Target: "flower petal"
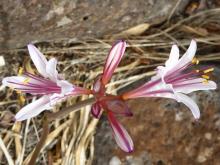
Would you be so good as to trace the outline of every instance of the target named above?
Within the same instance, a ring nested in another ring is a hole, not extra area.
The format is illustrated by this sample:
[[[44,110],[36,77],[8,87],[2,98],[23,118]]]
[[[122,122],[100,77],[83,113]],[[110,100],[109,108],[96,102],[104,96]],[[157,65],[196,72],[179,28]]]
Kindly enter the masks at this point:
[[[99,119],[101,116],[101,109],[102,109],[100,104],[98,103],[94,103],[91,108],[91,113],[95,118]]]
[[[36,94],[45,94],[56,93],[60,93],[60,87],[56,84],[50,80],[46,79],[45,78],[36,76],[29,73],[25,73],[25,75],[19,76],[13,76],[4,78],[2,83],[6,86],[8,86],[14,89],[25,93]]]
[[[62,95],[72,92],[74,90],[74,86],[70,83],[68,81],[62,80],[58,80],[57,83],[57,85],[61,87],[61,94],[64,94]]]
[[[47,74],[52,81],[56,82],[58,78],[58,73],[56,69],[57,64],[57,60],[55,58],[51,58],[53,59],[50,59],[46,65],[46,70]]]
[[[157,97],[170,98],[174,98],[175,100],[174,91],[172,85],[173,84],[167,84],[162,81],[160,80],[162,79],[154,79],[156,80],[152,80],[133,90],[127,92],[123,94],[122,95],[123,99],[125,100],[133,98],[148,97]]]
[[[28,44],[28,48],[29,52],[31,58],[39,73],[46,78],[48,77],[47,73],[46,72],[46,67],[47,61],[44,55],[32,44]]]
[[[108,115],[108,119],[110,123],[111,127],[113,131],[114,139],[115,137],[116,142],[121,149],[126,152],[130,152],[129,153],[133,151],[134,149],[134,145],[132,140],[130,136],[123,126],[119,123],[111,112],[109,112]]]
[[[126,42],[124,41],[120,41],[118,42],[114,45],[112,47],[107,58],[103,72],[103,74],[102,81],[104,85],[108,83],[108,82],[111,78],[114,71],[120,62],[122,58],[122,57],[124,54],[126,47]]]
[[[178,93],[174,94],[176,95],[178,99],[178,100],[176,101],[181,102],[187,106],[191,111],[195,119],[199,119],[200,117],[200,112],[198,106],[191,98],[184,94]]]
[[[102,82],[102,75],[98,75],[95,80],[93,86],[93,92],[101,94],[105,95],[104,94],[106,89],[105,88],[104,84]]]
[[[56,93],[54,94],[49,97],[50,99],[50,104],[51,106],[55,106],[56,104],[61,102],[67,99],[70,95],[71,94],[62,95],[64,94],[58,94]]]
[[[106,107],[107,105],[108,110],[112,111],[114,114],[126,116],[133,116],[133,115],[128,106],[125,102],[126,101],[124,101],[120,99],[115,99],[113,100],[109,100],[105,101]]]
[[[40,113],[45,110],[51,109],[52,107],[50,105],[50,100],[48,96],[44,96],[39,99],[29,104],[24,107],[16,114],[15,118],[17,121],[21,121],[24,120],[29,119],[36,116]]]
[[[184,55],[170,68],[165,67],[165,71],[162,73],[164,73],[163,76],[164,78],[167,74],[167,76],[171,74],[174,74],[179,72],[183,69],[185,69],[184,65],[185,66],[186,66],[190,63],[191,63],[195,55],[197,47],[196,42],[195,40],[192,40],[189,47]]]
[[[11,88],[22,88],[24,87],[23,84],[26,78],[22,76],[10,76],[12,77],[7,77],[3,78],[2,83],[4,86],[7,86]]]
[[[179,47],[178,49],[177,45],[173,45],[171,49],[170,55],[168,60],[166,61],[165,66],[169,68],[173,68],[171,67],[175,66],[179,59]]]
[[[202,78],[196,78],[198,79],[189,80],[183,84],[184,83],[175,85],[174,84],[175,92],[180,92],[186,94],[196,91],[203,90],[213,90],[217,88],[217,86],[215,82],[213,81],[208,81]]]
[[[186,52],[181,58],[179,62],[180,63],[182,63],[184,65],[187,63],[191,62],[193,59],[195,55],[197,49],[197,45],[195,40],[192,40],[189,47]]]
[[[185,53],[176,64],[174,68],[175,70],[179,70],[178,69],[183,67],[184,66],[188,64],[186,63],[191,63],[195,55],[197,49],[197,45],[195,40],[192,40],[189,47]]]

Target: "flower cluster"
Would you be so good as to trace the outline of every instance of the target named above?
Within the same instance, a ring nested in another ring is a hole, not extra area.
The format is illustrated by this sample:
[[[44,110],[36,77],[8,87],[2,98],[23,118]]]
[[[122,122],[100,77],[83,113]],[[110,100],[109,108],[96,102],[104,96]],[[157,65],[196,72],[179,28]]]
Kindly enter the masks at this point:
[[[89,95],[94,95],[95,101],[91,108],[91,113],[94,117],[100,119],[103,110],[106,114],[113,132],[113,135],[119,147],[126,152],[132,152],[134,148],[134,145],[131,138],[125,128],[118,122],[117,117],[120,116],[132,116],[132,112],[126,104],[126,100],[142,97],[159,97],[175,99],[175,100],[184,104],[190,109],[196,120],[200,117],[200,112],[198,106],[190,97],[186,95],[194,91],[216,89],[216,83],[209,80],[208,73],[213,71],[213,68],[208,68],[194,69],[193,65],[198,64],[198,60],[194,58],[196,51],[196,43],[193,39],[188,49],[184,55],[179,59],[179,50],[177,46],[173,45],[171,50],[169,59],[166,61],[165,66],[159,66],[156,70],[156,75],[152,77],[150,81],[132,90],[119,95],[113,95],[106,92],[106,85],[110,80],[116,68],[119,64],[124,54],[126,47],[126,41],[119,41],[112,46],[104,66],[103,73],[97,76],[92,89],[87,89],[75,86],[62,78],[58,73],[56,69],[57,62],[55,58],[53,58],[47,61],[43,54],[32,44],[28,45],[29,54],[40,75],[36,75],[31,73],[20,70],[18,76],[7,77],[2,80],[3,84],[21,92],[41,96],[40,98],[24,107],[17,113],[15,117],[17,121],[25,120],[33,117],[45,110],[49,110],[57,103],[70,96]]]

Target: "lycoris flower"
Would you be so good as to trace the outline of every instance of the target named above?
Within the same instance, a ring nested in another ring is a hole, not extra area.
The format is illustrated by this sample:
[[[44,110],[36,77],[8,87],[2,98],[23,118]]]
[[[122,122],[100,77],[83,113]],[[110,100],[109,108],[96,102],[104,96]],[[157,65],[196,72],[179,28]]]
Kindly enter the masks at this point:
[[[196,69],[192,66],[200,62],[194,58],[196,50],[196,43],[193,39],[188,49],[184,55],[179,60],[179,50],[177,46],[173,45],[171,50],[169,59],[166,61],[165,66],[158,66],[156,75],[152,77],[150,81],[133,90],[126,92],[121,95],[117,96],[106,93],[106,87],[112,76],[114,71],[120,62],[124,54],[126,47],[126,42],[120,41],[113,45],[107,58],[102,74],[98,75],[93,85],[93,89],[91,90],[78,87],[61,78],[56,69],[57,62],[55,58],[53,58],[47,61],[43,54],[32,44],[27,45],[32,60],[40,74],[40,76],[27,72],[23,72],[20,70],[18,76],[7,77],[3,79],[3,84],[23,93],[29,93],[33,95],[42,96],[37,100],[22,108],[15,116],[16,120],[21,121],[36,116],[44,110],[51,109],[56,103],[61,101],[69,96],[73,96],[86,94],[87,95],[91,94],[95,97],[95,102],[92,106],[91,113],[95,118],[100,118],[103,110],[107,115],[111,127],[113,131],[113,135],[119,147],[126,152],[132,152],[134,149],[134,145],[131,138],[125,129],[117,120],[117,116],[133,116],[125,101],[131,99],[142,97],[161,97],[174,99],[185,104],[192,112],[193,115],[197,120],[200,116],[200,112],[198,106],[191,98],[186,95],[194,91],[216,89],[216,83],[209,80],[208,73],[213,71],[215,69],[210,67]]]
[[[125,51],[126,46],[126,42],[122,41],[118,41],[117,43],[113,45],[110,51],[105,64],[102,74],[98,76],[93,86],[93,94],[96,99],[96,101],[92,106],[91,112],[95,118],[100,118],[102,108],[107,114],[107,116],[111,126],[115,140],[119,147],[126,152],[132,152],[134,146],[131,138],[128,133],[122,125],[117,121],[116,116],[117,115],[131,116],[132,114],[129,110],[129,109],[126,103],[118,96],[111,95],[106,93],[106,85],[110,80],[114,71],[120,62]]]
[[[160,97],[171,98],[183,103],[188,106],[192,113],[195,119],[197,119],[200,117],[200,113],[199,109],[197,105],[191,98],[186,95],[192,92],[200,90],[205,90],[216,89],[216,83],[207,79],[210,77],[206,73],[212,72],[215,68],[209,68],[193,69],[192,66],[200,62],[194,58],[197,48],[195,40],[192,40],[190,45],[188,49],[184,55],[179,59],[179,50],[177,46],[173,44],[171,51],[169,59],[166,61],[165,66],[159,66],[157,69],[157,74],[153,77],[152,77],[150,81],[139,87],[131,91],[125,93],[121,96],[124,100],[136,98],[141,97]]]
[[[7,77],[3,79],[2,83],[6,86],[10,87],[20,92],[25,93],[29,93],[33,95],[38,95],[43,96],[35,101],[29,104],[24,107],[16,114],[15,119],[18,121],[20,121],[31,118],[37,115],[43,111],[46,110],[52,109],[53,105],[58,102],[64,99],[68,96],[73,96],[85,94],[90,94],[89,90],[79,87],[73,85],[67,81],[63,80],[56,70],[57,60],[53,58],[47,61],[43,54],[33,45],[29,43],[28,47],[29,53],[32,60],[41,76],[36,75],[28,72],[23,72],[21,68],[19,71],[19,75],[17,76]]]

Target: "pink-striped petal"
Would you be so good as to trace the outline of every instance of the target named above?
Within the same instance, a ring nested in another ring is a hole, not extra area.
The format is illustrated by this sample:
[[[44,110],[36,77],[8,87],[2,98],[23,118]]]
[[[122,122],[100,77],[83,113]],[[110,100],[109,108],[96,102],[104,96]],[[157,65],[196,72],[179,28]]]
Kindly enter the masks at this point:
[[[28,44],[28,48],[29,52],[31,58],[39,73],[46,78],[48,77],[46,70],[46,67],[47,61],[44,55],[32,44]]]
[[[56,93],[52,95],[50,95],[49,99],[50,97],[50,104],[51,106],[55,106],[56,104],[61,102],[65,100],[70,96],[72,95],[70,93],[65,95]]]
[[[109,110],[113,112],[114,114],[126,116],[133,116],[133,115],[128,106],[125,102],[125,101],[119,99],[116,99],[112,100],[106,100],[105,103],[108,109]]]
[[[40,113],[45,110],[48,110],[52,108],[50,105],[50,100],[48,96],[46,95],[47,96],[43,96],[39,99],[29,104],[24,107],[16,114],[15,119],[18,121],[22,121],[24,120],[29,119],[36,116]]]
[[[184,55],[180,58],[179,63],[183,65],[184,65],[191,62],[193,59],[195,55],[197,49],[197,45],[195,40],[192,40],[189,47]]]
[[[36,94],[47,94],[56,93],[60,93],[60,87],[50,80],[44,78],[29,74],[30,73],[24,73],[27,75],[21,76],[13,76],[4,78],[2,82],[3,84],[4,85],[14,89],[25,93]]]
[[[124,54],[126,47],[126,42],[124,41],[120,41],[118,42],[114,45],[112,47],[107,58],[104,68],[103,73],[102,81],[105,86],[109,81],[111,78],[114,71],[120,62],[122,58],[122,57]]]
[[[12,77],[7,77],[3,78],[2,83],[3,85],[11,88],[24,88],[24,85],[23,85],[26,78],[22,76],[10,76]]]
[[[101,110],[102,108],[100,104],[98,103],[94,103],[91,108],[91,113],[95,118],[99,119],[101,116]]]
[[[191,98],[184,94],[180,93],[176,93],[175,95],[176,95],[178,99],[176,100],[179,102],[181,102],[187,106],[191,111],[195,119],[199,119],[200,117],[200,112],[198,106]]]
[[[113,131],[113,135],[115,139],[116,142],[120,148],[124,151],[129,153],[133,151],[134,149],[134,145],[132,140],[130,136],[123,126],[119,123],[111,112],[109,112],[108,115],[108,119],[110,123],[111,127]]]
[[[179,60],[174,67],[170,70],[169,69],[169,73],[173,73],[186,65],[192,62],[193,59],[195,55],[197,49],[197,45],[195,40],[192,40],[189,47],[186,52]]]
[[[58,73],[56,69],[57,64],[57,60],[55,58],[51,58],[53,59],[50,59],[46,65],[46,71],[48,76],[52,81],[56,82],[58,78]]]
[[[64,94],[72,92],[74,90],[74,86],[70,83],[68,81],[62,80],[58,80],[57,83],[57,85],[61,87],[61,94]]]
[[[165,62],[165,66],[169,68],[173,68],[171,67],[175,66],[179,59],[179,47],[178,49],[177,45],[173,45],[171,49],[170,55],[168,60]]]
[[[204,90],[213,90],[217,88],[217,84],[213,81],[208,81],[202,78],[196,78],[198,79],[189,80],[184,83],[183,81],[183,83],[174,85],[175,90],[176,92],[180,92],[186,94],[188,94],[195,91]]]

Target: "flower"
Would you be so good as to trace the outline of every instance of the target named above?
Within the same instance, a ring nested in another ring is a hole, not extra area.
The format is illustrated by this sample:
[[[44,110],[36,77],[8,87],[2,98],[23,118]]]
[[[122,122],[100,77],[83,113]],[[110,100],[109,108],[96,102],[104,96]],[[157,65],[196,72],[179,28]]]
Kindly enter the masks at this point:
[[[34,95],[38,95],[43,96],[35,101],[29,104],[24,107],[16,114],[15,119],[18,121],[26,120],[35,116],[42,112],[42,111],[52,109],[53,105],[69,96],[73,96],[77,95],[88,94],[91,92],[90,91],[80,87],[77,87],[65,80],[63,80],[56,70],[57,60],[53,58],[47,61],[44,55],[33,45],[29,43],[28,48],[30,56],[37,69],[40,74],[40,76],[27,72],[22,73],[23,69],[19,69],[19,75],[17,76],[7,77],[3,79],[2,83],[6,86],[10,87],[20,92],[27,93]]]
[[[126,152],[132,152],[134,147],[132,140],[128,133],[122,125],[117,121],[116,116],[116,115],[131,116],[132,114],[129,109],[126,103],[118,96],[111,95],[106,93],[106,85],[110,80],[112,76],[114,71],[120,62],[125,51],[126,46],[126,42],[124,41],[119,41],[113,45],[110,51],[105,64],[102,75],[97,76],[97,78],[93,86],[93,94],[96,100],[96,102],[92,105],[91,112],[94,117],[99,118],[100,118],[102,110],[103,109],[107,114],[108,119],[111,127],[113,131],[113,135],[116,141],[116,142],[121,149]]]
[[[200,117],[200,113],[199,109],[197,105],[191,98],[186,95],[192,92],[200,90],[205,90],[216,89],[216,83],[207,79],[209,79],[208,73],[213,71],[215,68],[209,68],[193,69],[192,66],[200,62],[194,58],[197,48],[195,40],[192,40],[190,45],[188,49],[184,55],[179,59],[179,50],[177,46],[173,44],[170,54],[169,59],[166,61],[165,66],[159,66],[157,69],[157,74],[153,77],[152,77],[150,81],[135,89],[127,92],[122,95],[122,97],[124,100],[141,97],[160,97],[171,98],[183,103],[188,106],[192,113],[195,119],[197,119]]]

